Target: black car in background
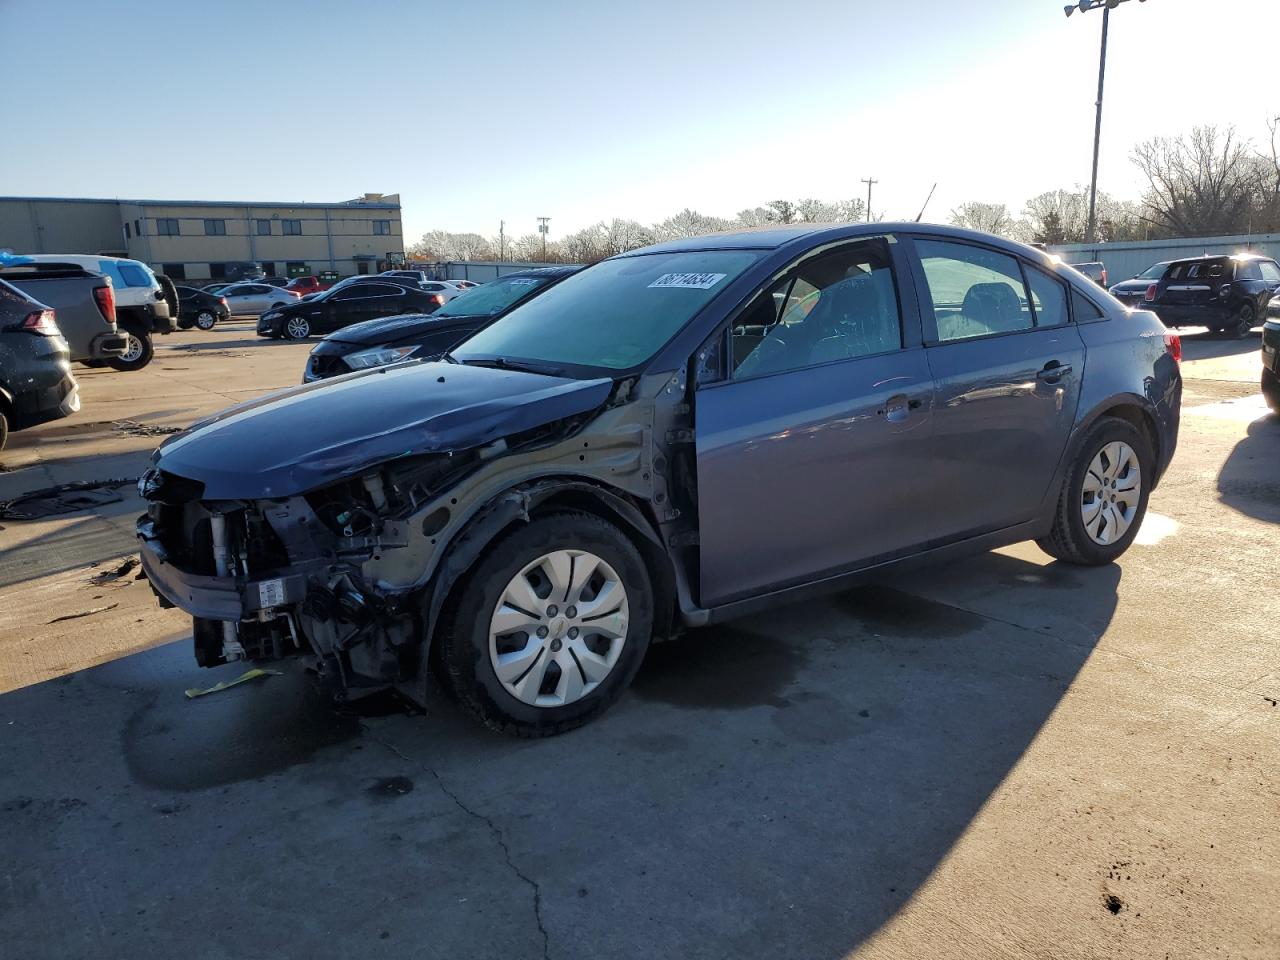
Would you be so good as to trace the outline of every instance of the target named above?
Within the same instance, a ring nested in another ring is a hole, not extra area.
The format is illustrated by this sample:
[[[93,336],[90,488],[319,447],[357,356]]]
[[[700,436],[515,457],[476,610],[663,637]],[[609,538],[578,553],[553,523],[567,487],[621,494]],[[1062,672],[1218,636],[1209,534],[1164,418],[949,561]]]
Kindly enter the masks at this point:
[[[1107,285],[1107,270],[1102,262],[1094,261],[1096,262],[1089,262],[1070,264],[1072,268],[1080,272],[1099,285],[1105,288]]]
[[[305,383],[409,359],[429,359],[437,357],[507,311],[530,300],[581,268],[567,266],[535,269],[510,274],[456,297],[431,315],[415,314],[368,321],[344,328],[322,340],[312,351],[304,376]]]
[[[225,298],[201,289],[179,284],[176,288],[179,299],[178,326],[183,329],[189,329],[193,326],[203,330],[211,330],[218,321],[229,319],[230,311]]]
[[[1150,286],[1159,281],[1172,261],[1162,261],[1152,265],[1129,280],[1122,281],[1112,286],[1109,292],[1127,306],[1133,308],[1142,308],[1142,303]]]
[[[442,295],[421,290],[416,283],[405,281],[398,282],[393,278],[370,278],[368,282],[344,283],[303,300],[267,310],[259,318],[256,331],[259,336],[275,338],[305,339],[313,335],[326,333],[368,320],[411,313],[433,313],[444,304]]]
[[[1167,326],[1202,325],[1214,333],[1225,333],[1240,338],[1248,336],[1261,317],[1265,315],[1270,299],[1280,288],[1280,264],[1269,258],[1243,254],[1200,256],[1171,262],[1161,278],[1148,288],[1142,307],[1154,311]]]
[[[70,368],[70,349],[57,326],[54,312],[4,280],[0,280],[0,449],[4,448],[9,431],[23,429],[68,416],[80,409],[78,386]]]

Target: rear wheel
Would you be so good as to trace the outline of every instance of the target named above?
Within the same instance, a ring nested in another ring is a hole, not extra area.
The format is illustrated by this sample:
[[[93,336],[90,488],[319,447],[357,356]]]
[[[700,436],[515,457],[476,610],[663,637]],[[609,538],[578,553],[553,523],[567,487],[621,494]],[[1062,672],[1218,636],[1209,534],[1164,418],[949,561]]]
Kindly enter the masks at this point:
[[[1237,338],[1242,339],[1250,335],[1256,321],[1256,309],[1252,303],[1244,303],[1236,315],[1234,325],[1227,329]]]
[[[151,335],[147,333],[139,333],[132,331],[121,331],[128,341],[123,355],[111,358],[107,361],[112,368],[120,371],[129,372],[140,370],[152,361],[153,355],[153,347]]]
[[[285,332],[290,339],[299,340],[308,338],[311,334],[311,328],[309,322],[306,318],[298,317],[292,317],[287,320],[285,326]]]
[[[211,311],[203,310],[196,315],[195,324],[200,330],[205,331],[213,329],[217,322],[217,316]]]
[[[1140,528],[1147,506],[1154,459],[1146,436],[1130,422],[1105,416],[1091,427],[1068,468],[1051,532],[1036,543],[1047,553],[1059,560],[1082,565],[1103,565],[1114,561],[1127,550]]]
[[[653,624],[653,601],[648,573],[639,552],[620,530],[594,515],[566,511],[537,518],[497,542],[471,572],[446,614],[438,659],[445,669],[444,679],[465,709],[493,729],[523,737],[541,737],[568,731],[591,720],[608,708],[629,684],[647,651]]]

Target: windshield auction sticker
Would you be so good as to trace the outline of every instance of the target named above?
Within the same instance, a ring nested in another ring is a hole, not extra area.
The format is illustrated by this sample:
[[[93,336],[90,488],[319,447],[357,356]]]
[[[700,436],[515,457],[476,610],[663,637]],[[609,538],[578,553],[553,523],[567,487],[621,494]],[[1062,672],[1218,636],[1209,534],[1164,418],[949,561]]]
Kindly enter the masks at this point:
[[[722,273],[670,273],[660,276],[647,286],[651,288],[678,288],[707,290],[713,287],[727,275]]]

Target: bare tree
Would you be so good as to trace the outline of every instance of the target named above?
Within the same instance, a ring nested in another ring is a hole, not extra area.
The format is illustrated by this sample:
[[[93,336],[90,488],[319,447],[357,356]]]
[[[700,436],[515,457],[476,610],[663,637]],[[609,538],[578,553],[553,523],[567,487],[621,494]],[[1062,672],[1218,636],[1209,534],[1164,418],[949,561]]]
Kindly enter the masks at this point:
[[[613,255],[646,246],[654,242],[654,231],[633,220],[614,218],[609,223],[600,225],[602,243],[606,255]]]
[[[777,213],[771,209],[766,207],[756,207],[740,210],[732,224],[736,227],[757,227],[777,222]]]
[[[1169,234],[1182,237],[1244,233],[1250,229],[1256,196],[1263,187],[1260,165],[1246,142],[1238,140],[1232,127],[1220,132],[1216,125],[1194,127],[1189,136],[1153,139],[1136,147],[1131,157],[1149,182],[1144,202],[1154,223]]]
[[[687,208],[679,213],[653,226],[655,240],[681,239],[726,229],[731,225],[723,219],[704,215]]]
[[[950,214],[950,222],[954,225],[1004,236],[1010,235],[1016,222],[1006,205],[1002,203],[976,202],[967,202],[952,210]]]

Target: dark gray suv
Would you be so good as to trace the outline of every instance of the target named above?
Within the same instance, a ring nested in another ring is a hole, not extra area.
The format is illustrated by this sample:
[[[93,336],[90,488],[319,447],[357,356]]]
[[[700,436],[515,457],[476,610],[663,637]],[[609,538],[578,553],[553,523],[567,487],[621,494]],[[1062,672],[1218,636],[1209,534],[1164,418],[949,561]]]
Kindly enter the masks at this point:
[[[1068,563],[1109,564],[1129,547],[1177,442],[1181,389],[1179,342],[1151,312],[1129,311],[1083,276],[1029,247],[961,229],[902,224],[782,227],[677,241],[617,256],[575,274],[481,330],[438,362],[402,364],[292,389],[227,411],[164,443],[139,485],[150,507],[138,523],[144,569],[161,600],[193,613],[196,657],[203,664],[302,656],[351,696],[390,685],[421,701],[431,668],[471,712],[494,728],[529,737],[569,730],[603,711],[628,685],[652,640],[913,564],[930,563],[1031,538]]]
[[[0,449],[4,448],[10,431],[23,429],[71,415],[80,409],[78,385],[70,369],[70,349],[56,323],[55,312],[6,281],[0,279]]]

